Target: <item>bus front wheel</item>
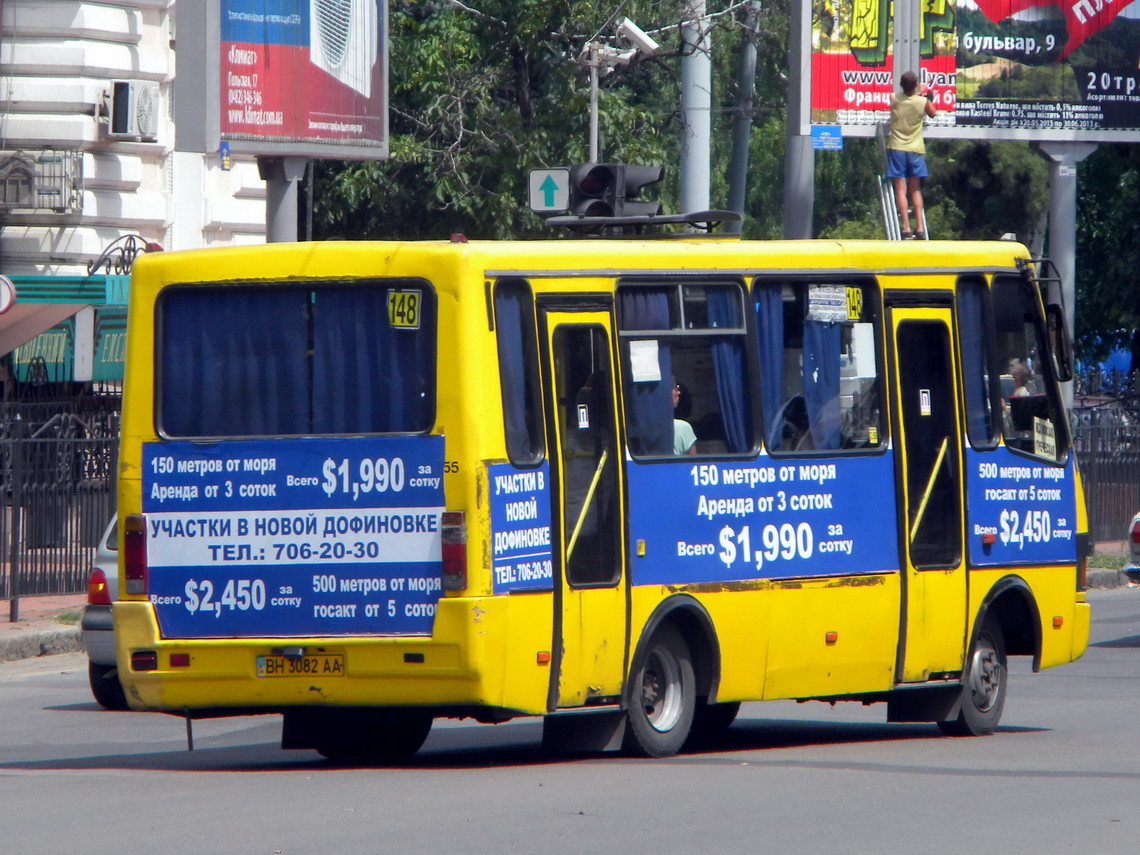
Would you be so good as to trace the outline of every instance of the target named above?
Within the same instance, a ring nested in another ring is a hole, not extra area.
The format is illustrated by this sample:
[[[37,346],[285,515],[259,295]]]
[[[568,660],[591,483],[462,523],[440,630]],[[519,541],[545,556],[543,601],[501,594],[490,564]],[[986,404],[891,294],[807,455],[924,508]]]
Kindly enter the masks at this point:
[[[623,745],[627,753],[648,757],[665,757],[678,753],[688,737],[693,721],[696,695],[695,676],[689,648],[676,628],[666,625],[656,631],[633,673],[627,712],[627,727]]]
[[[992,734],[997,727],[1003,711],[1008,682],[1007,659],[1003,633],[999,624],[992,620],[987,620],[975,636],[963,680],[960,712],[956,719],[937,723],[944,734],[958,736],[979,736]]]

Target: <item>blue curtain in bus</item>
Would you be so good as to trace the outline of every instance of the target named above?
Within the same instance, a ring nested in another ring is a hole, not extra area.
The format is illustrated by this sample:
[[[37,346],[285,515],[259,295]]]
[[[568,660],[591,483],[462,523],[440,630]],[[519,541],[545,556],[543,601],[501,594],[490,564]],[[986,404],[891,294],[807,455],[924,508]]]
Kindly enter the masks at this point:
[[[534,452],[528,428],[526,390],[527,353],[524,348],[523,321],[528,318],[522,300],[529,295],[515,283],[501,283],[495,289],[495,315],[503,406],[505,437],[508,454],[512,460],[529,460]],[[536,354],[530,354],[532,360]]]
[[[784,343],[782,287],[777,283],[762,283],[755,288],[755,308],[762,411],[765,415],[765,442],[769,448],[779,448],[780,427],[776,422],[781,408],[783,351]]]
[[[307,293],[298,291],[244,292],[227,289],[223,291],[172,291],[162,301],[161,377],[162,389],[162,428],[175,436],[229,436],[303,433],[307,430],[308,406],[307,360],[303,348],[296,347],[296,342],[308,340]]]
[[[414,431],[429,427],[430,411],[427,381],[423,369],[426,364],[420,353],[429,316],[424,312],[420,330],[392,328],[388,322],[386,288],[352,288],[348,289],[322,289],[315,292],[313,307],[313,346],[312,427],[313,433],[360,433]]]
[[[810,432],[814,448],[819,450],[840,448],[840,387],[839,362],[841,342],[840,324],[806,320],[804,327],[803,378],[805,403],[807,408]]]
[[[671,351],[668,343],[658,340],[658,361],[661,379],[655,382],[636,382],[627,374],[628,387],[626,397],[627,434],[631,452],[640,455],[671,455],[673,450],[673,424]],[[619,306],[622,330],[668,330],[670,324],[668,292],[658,289],[629,288],[619,292]],[[629,349],[631,342],[627,339],[623,344],[629,368]]]
[[[729,452],[745,452],[751,449],[750,397],[744,365],[743,337],[738,336],[712,338],[711,352],[720,413],[723,424],[726,447]],[[707,292],[709,324],[714,328],[738,328],[742,326],[739,308],[739,296],[735,289],[709,288]]]
[[[991,412],[988,400],[987,380],[984,359],[985,348],[983,318],[982,288],[976,283],[964,282],[960,286],[957,303],[963,367],[964,393],[966,401],[968,436],[974,444],[989,444],[993,439]]]

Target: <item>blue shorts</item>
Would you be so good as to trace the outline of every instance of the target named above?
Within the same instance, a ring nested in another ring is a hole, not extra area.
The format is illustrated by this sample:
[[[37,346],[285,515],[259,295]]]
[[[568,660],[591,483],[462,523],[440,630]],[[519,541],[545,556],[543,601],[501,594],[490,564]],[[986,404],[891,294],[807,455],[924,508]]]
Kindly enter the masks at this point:
[[[924,155],[892,149],[887,149],[887,178],[908,178],[912,177],[921,178],[927,177],[927,169]]]

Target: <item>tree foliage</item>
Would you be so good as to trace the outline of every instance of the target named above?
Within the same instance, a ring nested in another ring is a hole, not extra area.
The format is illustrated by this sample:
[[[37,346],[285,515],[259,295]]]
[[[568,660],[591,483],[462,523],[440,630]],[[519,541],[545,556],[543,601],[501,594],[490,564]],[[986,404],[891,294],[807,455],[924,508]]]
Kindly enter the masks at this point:
[[[1137,286],[1137,253],[1140,246],[1140,220],[1135,212],[1140,196],[1140,149],[1133,145],[1102,145],[1078,166],[1077,260],[1076,335],[1080,353],[1086,360],[1099,361],[1117,347],[1131,350],[1133,370],[1140,367],[1140,290]]]
[[[317,162],[314,213],[315,237],[437,239],[459,231],[473,238],[539,237],[550,234],[526,205],[528,170],[587,161],[589,142],[588,73],[578,57],[592,37],[611,44],[617,18],[628,15],[664,47],[660,56],[638,59],[601,78],[599,108],[602,160],[664,165],[665,179],[651,191],[671,211],[677,211],[680,136],[680,27],[687,4],[682,0],[616,0],[610,6],[579,0],[394,0],[389,7],[390,157],[385,162]],[[738,65],[743,38],[751,38],[757,50],[743,234],[749,238],[779,238],[783,230],[789,0],[764,0],[755,32],[744,29],[744,5],[736,0],[707,0],[713,45],[712,207],[726,207],[733,121],[738,113]],[[992,239],[1011,232],[1037,252],[1042,250],[1049,198],[1048,165],[1024,143],[927,139],[930,176],[924,186],[928,226],[932,237]],[[1140,304],[1130,278],[1140,230],[1131,208],[1140,187],[1140,162],[1128,146],[1104,146],[1081,166],[1078,263],[1078,340],[1087,355],[1127,340],[1140,355],[1140,342],[1133,342]],[[815,154],[814,234],[831,238],[878,238],[884,236],[879,191],[883,157],[874,139],[848,139],[841,151]]]

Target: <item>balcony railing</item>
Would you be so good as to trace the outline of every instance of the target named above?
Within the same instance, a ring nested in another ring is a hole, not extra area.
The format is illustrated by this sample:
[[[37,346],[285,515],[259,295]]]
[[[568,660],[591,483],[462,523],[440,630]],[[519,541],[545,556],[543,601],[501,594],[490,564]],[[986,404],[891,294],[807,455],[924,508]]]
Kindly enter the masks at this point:
[[[42,150],[0,151],[0,211],[54,212],[64,214],[81,212],[83,203],[83,164],[82,151],[67,149],[40,149]]]

